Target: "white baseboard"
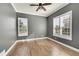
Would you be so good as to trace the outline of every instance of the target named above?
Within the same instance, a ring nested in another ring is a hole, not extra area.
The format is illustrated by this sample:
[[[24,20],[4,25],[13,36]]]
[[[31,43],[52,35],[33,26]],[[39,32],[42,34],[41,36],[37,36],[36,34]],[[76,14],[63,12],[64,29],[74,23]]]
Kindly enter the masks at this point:
[[[74,51],[79,52],[79,49],[73,47],[63,43],[56,40],[48,37],[48,39],[53,41],[66,47]]]
[[[39,38],[35,38],[27,39],[17,40],[20,41],[27,41],[36,40],[43,39],[47,39],[49,37],[43,37]]]

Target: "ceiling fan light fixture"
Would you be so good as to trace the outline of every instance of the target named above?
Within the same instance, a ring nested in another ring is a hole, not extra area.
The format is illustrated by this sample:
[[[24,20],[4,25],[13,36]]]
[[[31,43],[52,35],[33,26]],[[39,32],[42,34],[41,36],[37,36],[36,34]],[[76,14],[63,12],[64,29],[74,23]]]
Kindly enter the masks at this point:
[[[46,11],[46,8],[43,6],[47,6],[53,4],[51,3],[41,3],[37,4],[30,4],[30,6],[37,6],[39,7],[35,10],[38,11],[41,9],[44,9],[42,10]]]

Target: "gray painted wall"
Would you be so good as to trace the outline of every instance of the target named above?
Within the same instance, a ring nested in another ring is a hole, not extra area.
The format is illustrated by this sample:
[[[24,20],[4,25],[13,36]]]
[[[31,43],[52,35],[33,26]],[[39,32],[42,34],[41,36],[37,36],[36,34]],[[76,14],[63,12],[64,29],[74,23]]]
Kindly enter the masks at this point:
[[[32,33],[33,35],[33,36],[29,38],[39,37],[37,38],[46,36],[47,23],[47,21],[45,17],[32,15],[31,15],[20,13],[15,14],[17,15],[17,18],[19,17],[28,18],[28,30],[29,34],[27,37],[26,36],[24,37],[18,37],[18,39],[23,39],[28,38],[29,35],[30,36]],[[18,20],[18,19],[17,19],[17,20]]]
[[[69,45],[79,49],[79,3],[74,3],[70,4],[59,10],[53,14],[48,17],[47,20],[47,36],[55,39],[56,40],[60,41],[61,42]],[[60,15],[68,11],[69,11],[72,10],[72,25],[73,23],[72,28],[72,41],[71,41],[57,37],[55,38],[53,35],[53,17]]]
[[[16,13],[12,7],[10,3],[0,3],[0,51],[4,50],[2,49],[6,49],[6,50],[12,45],[12,41],[15,41],[16,39]]]

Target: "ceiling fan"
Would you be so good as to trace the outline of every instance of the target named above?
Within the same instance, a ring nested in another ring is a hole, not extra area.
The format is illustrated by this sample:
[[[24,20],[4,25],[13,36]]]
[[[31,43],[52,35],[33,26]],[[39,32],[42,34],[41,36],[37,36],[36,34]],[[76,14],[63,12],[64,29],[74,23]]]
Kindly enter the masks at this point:
[[[44,9],[42,10],[46,11],[46,8],[43,6],[47,6],[53,4],[51,3],[40,3],[36,4],[30,4],[30,6],[37,6],[39,7],[35,10],[38,11],[40,9]]]

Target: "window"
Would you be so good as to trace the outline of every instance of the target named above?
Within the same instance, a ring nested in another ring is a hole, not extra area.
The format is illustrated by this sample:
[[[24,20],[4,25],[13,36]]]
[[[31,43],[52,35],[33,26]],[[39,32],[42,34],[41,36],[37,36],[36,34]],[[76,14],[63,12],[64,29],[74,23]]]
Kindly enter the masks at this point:
[[[53,18],[53,36],[55,36],[63,38],[70,40],[72,40],[72,11],[70,11],[68,12],[63,14],[59,16]]]
[[[54,24],[53,28],[54,30],[54,34],[57,33],[55,34],[60,34],[60,25],[59,27],[60,24],[59,17],[55,17],[57,18],[54,18],[53,24]]]
[[[18,17],[18,36],[28,36],[28,20],[29,19],[25,18]]]

